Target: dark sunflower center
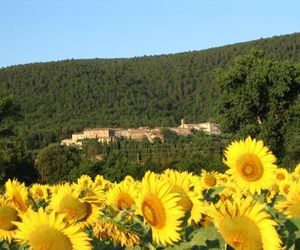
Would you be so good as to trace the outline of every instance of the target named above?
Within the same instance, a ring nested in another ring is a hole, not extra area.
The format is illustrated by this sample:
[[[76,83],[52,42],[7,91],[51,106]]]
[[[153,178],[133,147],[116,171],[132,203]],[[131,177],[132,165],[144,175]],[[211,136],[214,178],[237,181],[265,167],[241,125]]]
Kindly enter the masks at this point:
[[[7,207],[3,206],[5,207],[0,207],[0,229],[4,230],[11,231],[15,229],[16,229],[16,226],[10,222],[14,221],[17,221],[18,219],[18,213],[15,209],[10,207]]]
[[[35,194],[39,197],[43,197],[43,191],[42,190],[38,188],[38,189],[35,190]]]
[[[291,186],[288,185],[284,186],[283,190],[285,194],[288,194],[290,189],[290,187]]]
[[[216,184],[217,180],[214,176],[210,174],[206,174],[204,177],[204,183],[209,187],[214,187]]]
[[[282,173],[277,173],[277,175],[276,175],[278,180],[284,180],[285,179],[285,175]]]
[[[119,210],[126,209],[130,209],[131,207],[134,203],[134,202],[130,195],[126,193],[121,193],[118,198],[117,203],[117,207]]]
[[[264,172],[262,164],[260,160],[257,156],[251,154],[247,154],[242,156],[238,159],[237,166],[238,171],[242,178],[246,180],[247,181],[255,181],[259,180],[263,176],[263,172]]]
[[[164,227],[166,219],[165,209],[164,208],[161,202],[156,196],[149,194],[150,195],[146,196],[142,204],[142,212],[144,217],[149,224],[154,227],[159,228],[157,229]]]

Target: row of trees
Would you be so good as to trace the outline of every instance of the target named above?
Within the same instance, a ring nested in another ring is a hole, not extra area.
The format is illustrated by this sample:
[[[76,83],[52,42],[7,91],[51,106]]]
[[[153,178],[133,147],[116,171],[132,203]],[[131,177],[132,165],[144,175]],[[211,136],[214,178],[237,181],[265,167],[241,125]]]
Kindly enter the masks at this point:
[[[117,139],[109,143],[102,143],[95,140],[84,140],[81,151],[76,147],[69,147],[57,144],[52,144],[40,151],[37,157],[36,166],[39,171],[42,182],[54,182],[65,180],[76,180],[80,175],[85,174],[93,176],[100,173],[105,177],[113,181],[121,181],[126,175],[130,175],[137,179],[142,178],[147,170],[151,170],[156,172],[160,172],[167,168],[172,168],[184,171],[193,171],[198,174],[202,168],[208,170],[222,170],[224,167],[222,163],[223,150],[229,139],[205,135],[199,132],[190,137],[180,137],[170,131],[163,131],[166,135],[164,144],[159,139],[152,143],[145,141],[138,141],[122,138]]]

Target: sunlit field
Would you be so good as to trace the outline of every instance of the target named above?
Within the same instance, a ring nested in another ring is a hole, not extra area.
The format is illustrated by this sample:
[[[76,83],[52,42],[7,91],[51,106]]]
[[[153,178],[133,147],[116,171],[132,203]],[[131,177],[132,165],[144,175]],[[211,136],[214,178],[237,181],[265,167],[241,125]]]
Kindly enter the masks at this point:
[[[0,249],[66,250],[71,249],[81,250],[90,249],[243,249],[251,250],[260,249],[299,249],[300,245],[300,164],[296,165],[292,172],[288,172],[283,166],[278,166],[274,155],[263,142],[249,137],[244,140],[231,142],[224,151],[223,161],[229,169],[224,173],[202,171],[200,175],[189,172],[179,172],[168,168],[162,173],[147,172],[141,181],[136,180],[129,176],[119,183],[113,183],[99,175],[93,180],[85,174],[73,183],[59,183],[53,186],[37,184],[28,187],[14,179],[6,182],[0,194]]]

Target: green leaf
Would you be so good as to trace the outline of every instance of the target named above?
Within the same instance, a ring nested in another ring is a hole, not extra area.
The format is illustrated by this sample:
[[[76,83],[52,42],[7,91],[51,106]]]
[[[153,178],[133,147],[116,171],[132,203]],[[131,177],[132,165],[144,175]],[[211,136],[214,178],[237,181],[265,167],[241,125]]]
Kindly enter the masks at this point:
[[[293,224],[294,226],[294,227],[298,232],[300,229],[300,217],[293,217],[295,218],[291,218],[287,219],[287,226],[292,227]]]

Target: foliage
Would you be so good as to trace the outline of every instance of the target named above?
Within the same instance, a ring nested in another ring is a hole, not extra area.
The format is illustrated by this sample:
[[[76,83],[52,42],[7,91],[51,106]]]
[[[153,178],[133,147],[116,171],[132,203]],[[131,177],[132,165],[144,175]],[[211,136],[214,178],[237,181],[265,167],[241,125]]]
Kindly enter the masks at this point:
[[[178,139],[178,136],[176,132],[172,131],[171,130],[167,128],[162,128],[164,129],[160,129],[162,130],[160,131],[163,137],[165,142],[171,142]]]
[[[148,170],[159,173],[168,168],[172,168],[182,171],[192,171],[195,173],[200,173],[201,169],[223,171],[225,166],[221,163],[223,150],[228,141],[227,137],[213,136],[209,136],[197,131],[194,135],[188,137],[180,136],[170,137],[163,143],[159,141],[152,143],[146,141],[139,141],[123,138],[119,138],[109,143],[85,139],[83,143],[82,149],[72,147],[70,148],[56,144],[51,145],[39,151],[36,162],[36,166],[39,171],[41,177],[40,181],[52,183],[56,181],[69,180],[75,180],[83,174],[87,174],[93,177],[100,174],[111,181],[121,181],[126,175],[130,175],[136,179],[141,179]],[[63,170],[58,169],[63,168]]]
[[[237,58],[234,62],[228,69],[219,71],[217,81],[219,85],[221,94],[219,101],[219,111],[224,131],[232,133],[237,133],[237,136],[244,136],[249,134],[253,136],[261,138],[266,141],[271,148],[277,155],[282,156],[284,153],[285,131],[291,127],[291,122],[298,122],[295,118],[295,111],[293,110],[296,98],[300,95],[300,84],[297,80],[300,74],[296,69],[295,63],[287,62],[280,62],[268,59],[261,51],[253,50],[248,53]]]
[[[36,162],[36,166],[39,172],[40,176],[40,181],[43,183],[54,183],[60,181],[66,180],[70,180],[72,175],[77,177],[76,173],[72,172],[79,168],[80,161],[80,157],[79,150],[75,147],[69,147],[57,144],[52,144],[40,151],[37,156]]]
[[[16,121],[22,117],[21,112],[21,107],[19,103],[14,96],[9,95],[4,91],[0,89],[0,184],[4,183],[8,178],[16,178],[29,184],[36,180],[37,174],[32,157],[31,153],[27,149],[19,138],[15,129],[16,125]]]
[[[194,135],[187,137],[174,135],[170,133],[171,137],[167,137],[164,143],[159,141],[152,143],[145,141],[137,141],[129,139],[117,139],[109,144],[98,142],[98,147],[93,140],[90,144],[86,142],[83,147],[82,152],[84,154],[88,151],[84,146],[92,145],[99,150],[98,153],[102,160],[94,165],[99,167],[90,167],[94,173],[88,173],[94,176],[96,173],[101,174],[106,178],[112,181],[121,181],[126,175],[130,175],[137,179],[141,179],[147,170],[157,172],[161,172],[167,168],[171,168],[183,171],[192,171],[195,173],[199,173],[201,169],[223,171],[225,166],[222,163],[222,152],[229,139],[215,136],[209,136],[197,131]],[[84,155],[85,158],[91,158],[91,155]],[[165,133],[169,133],[167,129]]]
[[[264,50],[270,59],[283,60],[288,59],[299,62],[300,58],[299,42],[300,38],[299,34],[282,36],[206,50],[168,55],[123,59],[68,60],[59,62],[41,63],[16,66],[0,69],[0,85],[20,101],[24,112],[24,120],[18,126],[23,138],[27,141],[30,149],[41,148],[70,136],[72,132],[79,131],[87,127],[127,127],[150,126],[177,126],[182,117],[189,122],[217,121],[218,117],[215,109],[219,94],[214,79],[214,71],[216,67],[224,68],[231,64],[236,56],[243,54],[253,47]]]
[[[284,145],[284,153],[283,162],[284,166],[288,166],[292,167],[299,163],[300,161],[300,95],[299,95],[297,100],[293,106],[291,112],[292,115],[290,121],[288,121],[289,125],[285,131],[284,138],[285,138]]]

